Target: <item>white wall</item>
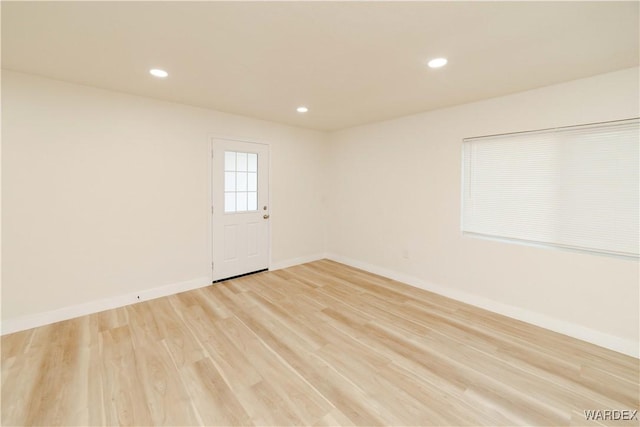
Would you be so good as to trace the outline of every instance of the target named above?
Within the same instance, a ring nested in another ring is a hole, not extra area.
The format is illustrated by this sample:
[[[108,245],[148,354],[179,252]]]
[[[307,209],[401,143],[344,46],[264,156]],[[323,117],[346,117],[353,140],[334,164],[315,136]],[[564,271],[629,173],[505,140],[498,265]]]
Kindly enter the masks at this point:
[[[639,320],[638,261],[516,245],[461,236],[460,227],[461,148],[462,138],[634,117],[639,117],[639,71],[635,68],[461,106],[349,129],[330,134],[329,159],[330,170],[327,194],[328,214],[328,250],[332,258],[394,277],[557,330],[633,354],[638,352]]]
[[[272,265],[277,267],[315,258],[326,251],[336,259],[631,354],[638,354],[639,278],[637,261],[509,244],[463,237],[460,232],[461,140],[466,137],[617,119],[639,116],[639,70],[630,69],[518,94],[326,134],[216,112],[3,71],[2,76],[2,280],[2,327],[18,319],[52,311],[82,305],[87,313],[104,305],[91,302],[139,293],[151,295],[158,287],[180,283],[190,285],[207,282],[210,264],[208,139],[211,134],[272,143]]]
[[[320,256],[324,249],[324,211],[323,202],[325,134],[232,115],[51,80],[14,72],[2,71],[2,223],[3,233],[2,308],[3,330],[30,324],[15,320],[82,304],[80,312],[105,307],[93,302],[138,293],[151,296],[153,289],[168,285],[181,284],[188,287],[206,283],[210,278],[209,191],[209,136],[213,135],[271,143],[271,170],[272,266]],[[79,312],[63,309],[50,319]]]

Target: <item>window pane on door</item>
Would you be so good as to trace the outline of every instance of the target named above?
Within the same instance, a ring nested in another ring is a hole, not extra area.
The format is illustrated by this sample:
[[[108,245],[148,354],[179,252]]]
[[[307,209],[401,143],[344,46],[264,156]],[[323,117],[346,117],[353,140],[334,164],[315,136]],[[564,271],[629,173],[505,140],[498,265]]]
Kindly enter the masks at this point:
[[[238,152],[237,154],[236,152],[236,166],[238,171],[247,171],[247,154],[249,153],[242,153]]]
[[[234,172],[225,172],[225,192],[235,192],[236,190],[236,173]]]
[[[257,191],[257,173],[253,173],[249,172],[247,176],[248,181],[247,183],[247,187],[248,191]]]
[[[248,171],[251,172],[257,172],[257,154],[253,153],[248,153],[248,158],[247,156],[248,162]]]
[[[235,212],[236,210],[236,193],[234,192],[225,192],[225,212],[228,213]]]
[[[236,211],[240,212],[247,211],[247,193],[245,192],[240,192],[236,193],[237,200],[236,201],[237,204]]]
[[[236,191],[247,191],[247,173],[245,172],[237,172],[236,179]]]
[[[235,171],[236,169],[236,153],[234,152],[225,152],[225,171]]]
[[[256,211],[258,210],[257,205],[257,192],[249,192],[248,195],[247,207],[249,211]]]
[[[225,213],[230,213],[254,211],[258,211],[257,178],[258,156],[254,153],[237,152],[225,151],[225,169],[224,180],[225,202]]]

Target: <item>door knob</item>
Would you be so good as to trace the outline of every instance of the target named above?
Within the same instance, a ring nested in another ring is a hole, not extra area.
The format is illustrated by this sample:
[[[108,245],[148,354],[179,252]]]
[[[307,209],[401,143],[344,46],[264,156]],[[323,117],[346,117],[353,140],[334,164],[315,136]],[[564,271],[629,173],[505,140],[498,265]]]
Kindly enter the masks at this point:
[[[267,219],[271,216],[268,214],[267,214],[263,215],[264,220],[265,219]]]

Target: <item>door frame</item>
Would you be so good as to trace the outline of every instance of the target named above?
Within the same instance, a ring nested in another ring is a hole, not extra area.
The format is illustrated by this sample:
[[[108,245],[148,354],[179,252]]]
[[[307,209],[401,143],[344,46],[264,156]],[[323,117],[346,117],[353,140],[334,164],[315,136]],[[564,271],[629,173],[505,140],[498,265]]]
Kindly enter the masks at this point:
[[[236,142],[256,144],[262,145],[266,147],[268,154],[268,184],[269,188],[267,201],[269,208],[269,214],[272,215],[272,188],[271,190],[272,176],[271,143],[267,141],[256,141],[251,139],[223,136],[219,134],[209,134],[207,147],[208,165],[208,213],[209,217],[208,226],[209,270],[209,279],[213,284],[214,272],[213,267],[214,257],[214,240],[213,236],[214,224],[214,217],[213,213],[214,203],[214,184],[215,174],[213,156],[214,146],[215,140],[224,140]],[[272,245],[271,221],[268,221],[267,228],[267,268],[271,270],[272,260],[272,253],[271,249]]]

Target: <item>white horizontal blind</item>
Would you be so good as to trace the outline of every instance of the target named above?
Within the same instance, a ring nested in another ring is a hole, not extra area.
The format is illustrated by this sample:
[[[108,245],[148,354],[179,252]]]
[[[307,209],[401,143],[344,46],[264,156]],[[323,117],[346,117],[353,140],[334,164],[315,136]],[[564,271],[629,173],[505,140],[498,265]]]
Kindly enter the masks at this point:
[[[639,257],[639,180],[639,119],[613,122],[521,133],[465,139],[463,145],[463,195],[462,232],[503,239],[633,257]]]

